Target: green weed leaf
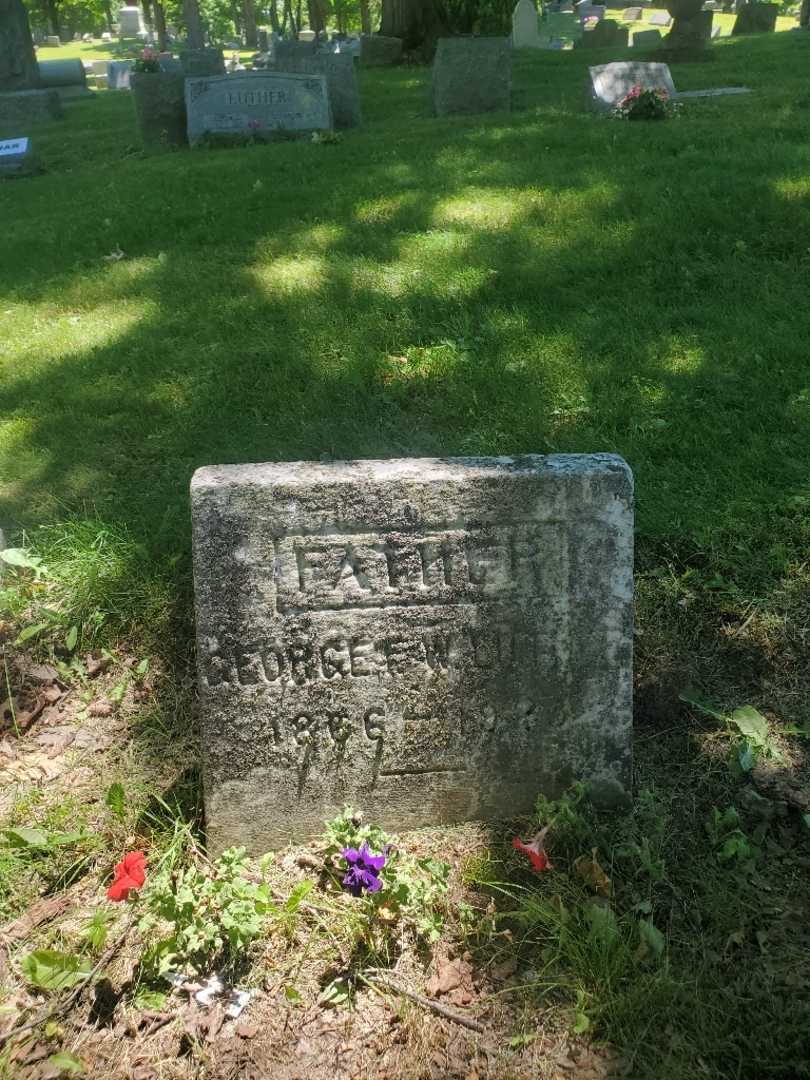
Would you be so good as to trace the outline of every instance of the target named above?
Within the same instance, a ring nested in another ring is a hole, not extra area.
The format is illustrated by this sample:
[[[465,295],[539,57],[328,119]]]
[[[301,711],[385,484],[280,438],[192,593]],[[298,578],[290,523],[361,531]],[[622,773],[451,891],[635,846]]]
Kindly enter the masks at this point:
[[[768,720],[752,706],[744,706],[733,711],[729,719],[732,724],[736,726],[742,736],[755,746],[763,748],[767,746],[768,740]]]
[[[640,940],[653,956],[659,957],[663,954],[665,946],[665,940],[664,936],[651,920],[640,919],[638,923]]]
[[[112,783],[106,793],[105,800],[106,804],[118,819],[123,821],[126,815],[124,787],[118,782]]]
[[[42,949],[28,954],[21,963],[21,969],[29,983],[40,989],[58,991],[72,987],[85,980],[93,969],[90,960],[84,960],[78,956],[54,950]]]
[[[69,652],[73,652],[76,646],[78,638],[78,627],[74,624],[68,632],[65,639],[65,647]]]
[[[3,830],[7,843],[11,846],[17,848],[35,848],[44,849],[50,846],[50,839],[48,833],[40,829],[20,827],[16,828],[7,828]]]
[[[39,571],[42,565],[41,560],[20,548],[11,548],[0,551],[0,560],[11,566]]]
[[[49,628],[49,624],[45,623],[39,623],[25,627],[16,638],[15,644],[20,645],[43,632]]]
[[[85,1068],[82,1062],[72,1054],[66,1051],[61,1051],[47,1058],[47,1063],[50,1068],[60,1070],[61,1075],[76,1076],[83,1074],[85,1072]]]

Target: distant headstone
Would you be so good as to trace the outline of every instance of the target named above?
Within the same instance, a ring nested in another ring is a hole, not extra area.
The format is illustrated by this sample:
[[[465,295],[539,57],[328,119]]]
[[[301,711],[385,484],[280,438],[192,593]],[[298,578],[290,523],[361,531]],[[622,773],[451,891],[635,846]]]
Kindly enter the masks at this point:
[[[179,59],[174,57],[169,53],[160,53],[158,56],[158,64],[161,72],[169,74],[182,74],[183,70],[182,65]]]
[[[642,19],[643,13],[643,9],[640,7],[629,7],[624,10],[622,14],[622,21],[628,22],[639,21]]]
[[[592,29],[586,30],[575,43],[575,49],[586,48],[604,47],[627,48],[629,33],[628,28],[621,26],[612,19],[605,19],[596,23]]]
[[[399,63],[402,57],[403,45],[402,39],[378,34],[361,35],[360,60],[363,66],[387,66]]]
[[[258,49],[262,52],[267,52],[269,48],[269,36],[268,31],[264,29],[260,29],[257,33],[258,37]]]
[[[302,58],[310,58],[316,56],[316,46],[313,41],[303,42],[296,40],[290,40],[282,39],[275,44],[273,51],[273,59],[277,62],[292,60]]]
[[[57,35],[47,35],[43,46],[52,47],[61,47],[61,38]]]
[[[142,23],[141,12],[139,8],[134,6],[125,6],[118,10],[119,36],[123,38],[131,38],[136,37],[142,32],[144,28]]]
[[[589,20],[595,20],[600,21],[606,17],[606,6],[602,5],[595,5],[586,0],[582,0],[582,2],[576,5],[576,13],[581,22],[585,22]]]
[[[103,32],[101,35],[101,42],[112,42],[112,35],[108,32]]]
[[[336,128],[345,129],[359,126],[362,122],[359,86],[354,61],[351,55],[347,53],[322,52],[311,56],[280,59],[273,64],[272,70],[305,74],[325,75],[326,79],[333,121]]]
[[[112,90],[131,90],[131,77],[133,62],[125,60],[123,61],[111,61],[109,65],[108,74],[108,88]]]
[[[267,140],[279,137],[280,133],[305,133],[332,129],[332,122],[326,76],[265,71],[219,77],[186,79],[186,101],[189,143],[194,147],[207,136],[221,137],[246,136]]]
[[[509,111],[511,103],[511,52],[509,39],[497,37],[456,37],[439,39],[432,69],[432,102],[434,114],[438,116],[466,113],[472,114],[493,111]]]
[[[662,37],[661,31],[657,29],[652,29],[643,31],[635,31],[632,36],[632,48],[653,48],[660,44]]]
[[[39,171],[39,166],[32,149],[30,139],[25,137],[12,139],[0,139],[0,178],[11,178],[29,175]],[[0,533],[0,541],[2,538],[2,533]]]
[[[320,834],[324,821],[348,803],[385,828],[400,830],[472,819],[497,820],[533,812],[538,792],[554,798],[575,779],[616,790],[629,786],[632,748],[632,476],[622,459],[605,454],[221,466],[197,470],[191,483],[196,621],[207,833],[212,852],[242,844],[255,854]]]
[[[538,22],[538,15],[533,0],[518,0],[512,14],[512,44],[514,48],[539,48],[544,45],[539,33]]]
[[[96,89],[107,89],[108,87],[110,61],[106,60],[97,60],[92,62],[92,67],[95,80]]]
[[[649,25],[668,28],[672,23],[672,17],[665,11],[652,11],[647,21]]]
[[[88,94],[87,77],[84,65],[80,59],[65,59],[63,60],[44,60],[39,63],[40,83],[43,88],[55,89],[59,92],[61,99]]]
[[[599,111],[609,111],[638,84],[644,89],[664,89],[672,98],[677,94],[668,65],[661,63],[649,63],[624,61],[589,67],[587,90],[592,107]]]
[[[24,130],[29,123],[41,120],[58,119],[64,116],[58,91],[51,89],[36,89],[32,90],[21,90],[8,93],[0,93],[0,126],[6,129],[15,128]]]
[[[225,66],[223,50],[216,48],[203,48],[199,49],[180,51],[180,61],[184,75],[188,78],[207,76],[217,76],[225,74]]]
[[[317,36],[315,32],[311,30],[303,30],[299,32],[298,37],[299,41],[306,42],[314,42]]]
[[[719,0],[705,0],[703,6],[703,10],[706,11],[718,12],[722,11],[722,3],[719,2]]]
[[[770,3],[747,3],[740,6],[737,11],[737,17],[731,32],[732,36],[738,36],[752,33],[767,32],[773,32],[779,12],[779,5]]]
[[[704,49],[711,38],[713,15],[712,11],[701,10],[688,18],[676,18],[666,41],[668,50],[679,50],[695,53]]]
[[[711,35],[711,39],[715,40],[722,35],[722,29],[720,25],[712,27]]]

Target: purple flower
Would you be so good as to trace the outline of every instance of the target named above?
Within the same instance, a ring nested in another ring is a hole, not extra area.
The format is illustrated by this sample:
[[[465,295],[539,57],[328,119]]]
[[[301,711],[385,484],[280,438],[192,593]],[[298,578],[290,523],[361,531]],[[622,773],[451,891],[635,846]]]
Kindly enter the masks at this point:
[[[364,889],[371,894],[378,891],[383,887],[379,875],[386,862],[388,844],[380,855],[373,855],[368,848],[368,843],[364,841],[359,850],[352,848],[343,849],[341,853],[348,865],[348,870],[343,879],[343,886],[355,896],[360,897]]]

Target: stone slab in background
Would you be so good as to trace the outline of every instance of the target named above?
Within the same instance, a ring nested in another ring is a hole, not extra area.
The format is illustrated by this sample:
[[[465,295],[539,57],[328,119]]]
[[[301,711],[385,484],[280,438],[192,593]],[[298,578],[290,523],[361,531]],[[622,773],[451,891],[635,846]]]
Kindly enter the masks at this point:
[[[472,114],[494,111],[509,111],[511,102],[511,68],[512,58],[509,38],[496,37],[458,37],[439,39],[432,69],[432,106],[435,115]]]
[[[543,457],[291,463],[215,467],[198,470],[191,484],[197,639],[207,830],[211,850],[242,844],[255,853],[311,837],[346,803],[362,809],[367,819],[395,830],[467,820],[509,818],[532,811],[539,791],[554,797],[577,778],[630,784],[632,716],[632,477],[626,464],[614,455],[556,455]]]
[[[127,60],[121,61],[111,61],[109,65],[107,81],[109,90],[130,90],[133,61]]]
[[[359,87],[355,65],[353,58],[349,53],[320,52],[309,56],[293,56],[276,59],[273,63],[271,70],[304,74],[322,75],[326,78],[333,121],[336,128],[346,129],[358,126],[362,123],[362,118]]]
[[[64,116],[58,91],[51,89],[37,89],[0,93],[0,129],[6,130],[12,127],[25,129],[29,122],[41,120],[59,119]]]
[[[183,72],[187,78],[207,76],[216,76],[225,75],[225,66],[223,50],[216,48],[203,48],[201,49],[181,51],[179,57]]]
[[[331,130],[332,122],[326,76],[265,71],[209,78],[187,79],[185,88],[189,143],[194,147],[207,137],[251,137],[261,139],[277,138],[285,133],[294,134]]]
[[[646,48],[658,46],[662,40],[662,35],[659,29],[652,29],[643,31],[635,31],[632,36],[632,48]]]
[[[623,21],[628,22],[639,21],[642,19],[643,11],[642,7],[629,7],[624,10],[621,17]]]
[[[360,61],[363,66],[387,66],[397,64],[402,59],[403,43],[401,39],[377,34],[361,35],[360,42]]]
[[[0,139],[0,178],[15,178],[34,174],[40,171],[40,167],[29,138],[24,137],[12,139]],[[2,532],[0,532],[0,551],[3,547]]]
[[[732,36],[736,36],[753,33],[764,32],[771,32],[775,30],[775,25],[779,12],[778,4],[758,3],[742,4],[737,11],[737,17],[731,32]]]
[[[45,60],[39,63],[40,83],[41,88],[54,89],[58,91],[61,98],[89,94],[86,71],[83,63],[79,58],[73,59]]]
[[[652,11],[647,21],[649,25],[668,28],[672,23],[672,17],[665,11]]]
[[[605,47],[627,48],[628,44],[629,32],[628,28],[621,26],[615,21],[611,19],[603,19],[595,24],[593,28],[585,31],[575,43],[575,49]]]
[[[644,89],[664,88],[672,98],[677,95],[669,68],[666,64],[623,61],[589,67],[587,91],[591,105],[598,111],[610,111],[635,85],[640,85]]]
[[[542,48],[545,44],[539,33],[537,10],[532,0],[518,0],[512,14],[512,44],[514,48]]]

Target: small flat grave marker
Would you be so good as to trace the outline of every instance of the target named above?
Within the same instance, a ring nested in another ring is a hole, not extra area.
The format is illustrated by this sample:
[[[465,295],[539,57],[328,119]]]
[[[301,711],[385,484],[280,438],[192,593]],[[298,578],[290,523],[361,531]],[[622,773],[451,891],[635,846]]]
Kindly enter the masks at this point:
[[[510,818],[533,809],[538,792],[554,795],[576,778],[628,785],[631,759],[632,536],[632,478],[626,463],[612,454],[245,465],[198,469],[191,483],[197,640],[208,842],[213,851],[240,844],[255,853],[319,834],[324,820],[349,803],[386,828],[402,829],[472,819]]]
[[[629,22],[639,21],[642,19],[643,11],[642,7],[627,7],[622,14],[622,21]]]
[[[655,47],[662,41],[662,35],[659,29],[649,29],[651,30],[635,31],[632,36],[632,44],[633,48],[642,48]]]
[[[613,108],[634,86],[639,85],[644,89],[664,88],[672,98],[676,97],[676,90],[667,64],[625,61],[589,67],[588,93],[592,106],[599,111],[607,111]]]
[[[15,177],[30,174],[37,171],[37,164],[33,154],[29,137],[20,137],[12,139],[0,139],[0,177]]]

